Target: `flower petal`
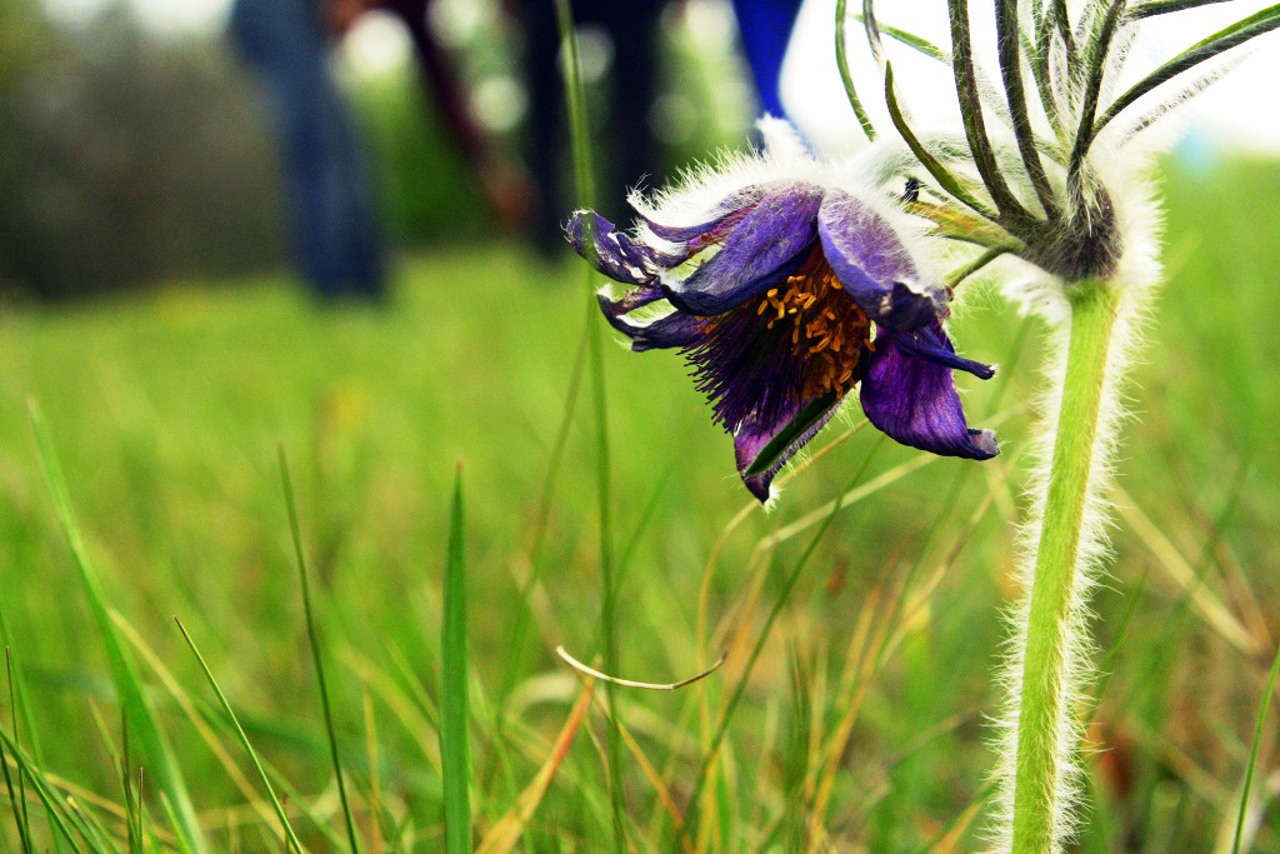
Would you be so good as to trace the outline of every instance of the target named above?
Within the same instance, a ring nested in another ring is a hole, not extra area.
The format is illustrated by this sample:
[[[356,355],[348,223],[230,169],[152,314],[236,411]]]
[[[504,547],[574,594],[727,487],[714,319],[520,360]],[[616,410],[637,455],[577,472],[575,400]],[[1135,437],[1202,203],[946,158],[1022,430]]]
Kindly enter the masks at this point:
[[[633,208],[641,219],[656,236],[669,242],[682,243],[694,240],[716,230],[730,218],[745,211],[757,203],[765,193],[765,188],[755,185],[751,185],[742,188],[721,200],[708,211],[704,211],[693,217],[695,223],[682,225],[658,221],[659,216],[674,219],[681,217],[666,210],[650,213],[639,194],[633,195],[630,201]]]
[[[999,454],[993,431],[969,429],[951,374],[952,368],[934,359],[921,358],[913,352],[913,342],[903,340],[913,334],[885,330],[878,335],[862,380],[861,399],[864,412],[873,425],[900,443],[941,455],[986,460]],[[936,321],[927,329],[944,350],[954,352],[941,324]]]
[[[677,265],[687,259],[687,253],[676,256],[659,253],[653,248],[635,240],[626,233],[617,229],[612,223],[592,211],[576,211],[565,226],[566,236],[577,253],[590,262],[595,269],[616,281],[638,285],[649,285],[656,282],[660,271]],[[587,245],[587,228],[591,229],[591,245]]]
[[[639,291],[634,291],[621,300],[613,301],[602,295],[598,297],[602,311],[612,327],[632,339],[631,349],[637,353],[652,349],[684,348],[698,343],[702,337],[702,330],[696,317],[678,310],[646,324],[631,323],[623,317],[627,312],[661,297],[660,291],[651,299],[649,294]]]
[[[816,238],[815,219],[822,200],[822,189],[812,184],[790,184],[772,190],[748,213],[737,222],[721,250],[675,288],[664,285],[664,291],[673,305],[682,310],[705,316],[721,314],[777,284],[802,264]]]
[[[947,298],[944,291],[935,288],[927,293],[918,293],[904,283],[916,279],[917,272],[909,254],[890,224],[859,200],[843,191],[828,191],[818,214],[818,229],[825,256],[844,288],[872,320],[890,329],[915,329],[945,314]]]
[[[836,412],[841,398],[833,394],[803,404],[796,404],[790,417],[766,428],[753,421],[743,423],[734,435],[735,453],[739,474],[748,489],[762,504],[769,499],[771,482],[786,462],[821,430]]]
[[[985,380],[993,377],[997,371],[991,366],[959,356],[955,352],[940,323],[934,322],[908,334],[902,334],[895,337],[896,346],[907,355],[933,362],[952,369],[965,371]]]

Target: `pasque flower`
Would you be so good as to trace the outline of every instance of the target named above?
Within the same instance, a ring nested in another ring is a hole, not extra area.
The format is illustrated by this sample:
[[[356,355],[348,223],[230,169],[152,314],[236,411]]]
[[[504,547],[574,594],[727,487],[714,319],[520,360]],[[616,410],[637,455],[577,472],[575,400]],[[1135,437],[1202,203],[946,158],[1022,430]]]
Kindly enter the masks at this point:
[[[957,356],[942,324],[949,315],[950,291],[923,276],[909,243],[926,239],[895,206],[893,197],[810,155],[785,121],[763,120],[764,152],[727,158],[716,168],[688,175],[681,186],[649,199],[633,193],[632,203],[640,217],[634,230],[626,233],[590,210],[577,212],[567,226],[569,240],[601,273],[631,288],[618,300],[603,292],[599,301],[609,324],[630,338],[632,350],[679,349],[687,360],[698,388],[708,396],[717,422],[733,435],[738,470],[751,493],[766,502],[775,473],[830,420],[850,392],[857,387],[864,414],[877,428],[903,444],[944,455],[986,460],[999,452],[992,432],[969,428],[951,374],[956,369],[989,379],[992,367]]]

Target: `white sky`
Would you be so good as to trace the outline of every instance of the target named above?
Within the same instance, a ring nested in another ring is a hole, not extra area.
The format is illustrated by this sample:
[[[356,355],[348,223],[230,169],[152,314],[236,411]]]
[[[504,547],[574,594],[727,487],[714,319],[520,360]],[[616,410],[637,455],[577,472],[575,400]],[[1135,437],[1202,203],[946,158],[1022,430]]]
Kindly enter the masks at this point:
[[[1223,149],[1280,152],[1280,111],[1274,108],[1280,68],[1280,31],[1260,37],[1255,47],[1236,48],[1249,58],[1224,79],[1214,84],[1171,120],[1196,130],[1200,143]],[[782,97],[795,122],[820,147],[839,150],[862,138],[837,73],[833,49],[835,0],[805,0],[783,70]],[[1128,62],[1120,85],[1125,88],[1184,48],[1265,6],[1258,0],[1236,0],[1147,20]],[[948,68],[899,43],[885,39],[900,98],[918,127],[956,125],[955,88]],[[881,25],[895,25],[925,38],[944,49],[949,46],[946,0],[894,0],[876,5]],[[988,79],[999,80],[995,57],[994,19],[990,3],[970,3],[975,55],[985,66]],[[867,49],[862,28],[855,20],[847,35],[855,82],[881,80]],[[878,127],[891,128],[882,92],[864,83],[857,93]],[[1166,93],[1177,92],[1178,83],[1169,83]]]

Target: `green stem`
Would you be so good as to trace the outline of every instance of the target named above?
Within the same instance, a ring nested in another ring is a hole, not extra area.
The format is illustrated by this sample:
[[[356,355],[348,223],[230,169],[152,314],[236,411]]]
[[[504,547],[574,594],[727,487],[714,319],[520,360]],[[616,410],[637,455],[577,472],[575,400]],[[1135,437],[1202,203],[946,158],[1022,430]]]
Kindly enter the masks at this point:
[[[835,45],[837,64],[840,75],[848,100],[863,131],[869,141],[874,141],[876,133],[869,117],[865,111],[857,94],[850,70],[847,53],[846,12],[847,0],[837,0],[835,28],[836,32]]]
[[[1071,326],[1060,408],[1031,592],[1018,717],[1012,848],[1013,854],[1045,854],[1059,850],[1055,832],[1058,817],[1068,808],[1064,784],[1063,753],[1074,729],[1069,723],[1076,690],[1071,684],[1073,656],[1082,655],[1077,597],[1084,586],[1081,558],[1085,515],[1101,436],[1100,429],[1107,364],[1117,312],[1117,296],[1113,282],[1088,280],[1067,286],[1071,307]]]

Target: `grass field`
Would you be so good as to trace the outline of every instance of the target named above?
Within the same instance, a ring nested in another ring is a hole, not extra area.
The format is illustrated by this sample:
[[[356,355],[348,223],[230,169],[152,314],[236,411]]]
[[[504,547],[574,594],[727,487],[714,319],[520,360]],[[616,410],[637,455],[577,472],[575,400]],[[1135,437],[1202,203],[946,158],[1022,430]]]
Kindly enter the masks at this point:
[[[396,301],[383,309],[318,310],[283,280],[178,284],[135,297],[69,307],[7,309],[0,318],[0,614],[15,666],[17,733],[5,685],[0,732],[23,746],[25,774],[10,760],[13,796],[0,799],[0,852],[21,850],[20,824],[39,850],[158,850],[174,843],[162,764],[170,760],[212,850],[283,850],[281,824],[254,767],[173,618],[179,616],[247,733],[303,846],[320,852],[348,846],[276,458],[278,441],[290,460],[347,793],[364,850],[438,850],[443,842],[441,592],[455,463],[462,461],[474,837],[491,851],[600,851],[616,844],[610,782],[620,791],[621,831],[634,851],[971,851],[980,845],[1002,614],[1012,597],[1011,558],[1042,332],[981,285],[968,286],[953,334],[965,355],[1005,367],[989,384],[961,380],[972,422],[999,427],[1005,454],[986,465],[929,457],[839,424],[827,430],[771,515],[754,510],[733,471],[731,448],[673,356],[604,347],[619,676],[662,684],[685,679],[729,654],[717,673],[677,692],[615,688],[621,764],[610,763],[603,689],[584,707],[584,682],[553,650],[593,662],[602,644],[596,439],[589,378],[569,397],[586,307],[582,267],[541,265],[515,247],[466,248],[405,260]],[[1280,246],[1280,164],[1244,163],[1166,177],[1168,282],[1155,313],[1154,342],[1136,373],[1135,409],[1120,467],[1113,577],[1095,599],[1101,675],[1090,725],[1087,852],[1229,851],[1280,604],[1280,384],[1274,381]],[[1276,724],[1266,723],[1245,838],[1253,851],[1280,851]],[[76,570],[33,436],[27,399],[38,403],[98,591]],[[122,714],[115,687],[135,676],[168,743]],[[822,529],[823,511],[856,475],[859,489],[821,536],[784,602],[787,577]],[[719,719],[742,683],[717,760],[703,763]],[[104,628],[133,667],[114,670]],[[686,804],[705,764],[708,772],[698,810]],[[126,748],[133,781],[125,795],[119,762]],[[760,659],[746,674],[751,649],[768,628]]]

